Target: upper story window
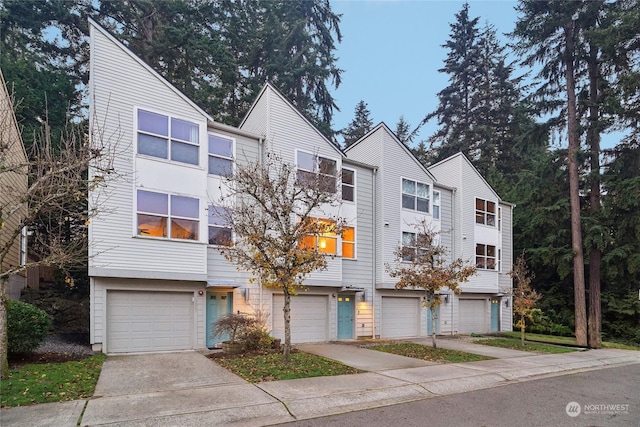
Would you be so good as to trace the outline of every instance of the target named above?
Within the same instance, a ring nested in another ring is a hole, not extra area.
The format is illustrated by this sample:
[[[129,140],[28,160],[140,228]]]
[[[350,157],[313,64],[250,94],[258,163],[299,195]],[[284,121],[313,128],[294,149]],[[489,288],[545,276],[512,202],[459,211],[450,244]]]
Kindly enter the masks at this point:
[[[355,202],[355,171],[350,169],[342,168],[342,200],[346,201]]]
[[[210,174],[222,176],[228,176],[232,174],[233,170],[233,140],[219,135],[209,134],[208,137],[208,173]]]
[[[210,205],[208,211],[209,244],[221,246],[231,246],[233,242],[232,239],[232,229],[229,220],[231,212],[230,208]]]
[[[311,234],[304,237],[300,245],[302,249],[316,250],[321,253],[333,255],[337,255],[337,245],[338,241],[336,232],[331,231],[335,229],[335,221],[326,219],[309,218],[309,221],[313,221],[317,222],[318,228],[318,234]],[[326,227],[326,231],[322,229]]]
[[[346,226],[342,228],[341,238],[342,242],[342,255],[344,258],[348,258],[355,259],[355,228],[353,227]]]
[[[475,215],[477,224],[482,224],[495,227],[496,223],[496,203],[494,202],[476,198],[476,206]]]
[[[402,207],[406,209],[410,209],[422,212],[428,213],[429,211],[430,188],[429,184],[419,182],[403,178],[402,181]]]
[[[433,190],[433,218],[436,219],[440,219],[440,198],[441,194],[440,191]]]
[[[480,244],[476,244],[476,268],[481,269],[492,270],[496,270],[496,247],[491,245]]]
[[[137,113],[138,123],[138,153],[154,157],[195,165],[199,165],[199,125],[195,123],[139,109]]]
[[[402,260],[411,262],[415,260],[417,255],[424,255],[426,249],[422,247],[418,247],[418,237],[417,233],[411,232],[402,232]]]
[[[337,191],[337,161],[302,151],[297,151],[297,179],[301,182],[313,182],[318,178],[320,189],[327,192],[334,193]]]
[[[199,199],[190,197],[180,196],[142,190],[137,190],[137,235],[192,240],[198,240],[199,218]]]

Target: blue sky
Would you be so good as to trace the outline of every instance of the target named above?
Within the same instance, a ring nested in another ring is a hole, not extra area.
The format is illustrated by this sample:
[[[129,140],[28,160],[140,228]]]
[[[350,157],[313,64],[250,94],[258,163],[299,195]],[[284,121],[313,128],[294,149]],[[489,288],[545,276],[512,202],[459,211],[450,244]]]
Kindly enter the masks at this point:
[[[338,130],[346,127],[353,118],[356,104],[362,99],[367,103],[374,124],[384,121],[393,131],[402,114],[413,128],[430,112],[436,109],[438,104],[437,93],[447,85],[447,76],[436,71],[443,66],[446,50],[440,46],[449,39],[450,28],[449,24],[455,21],[455,14],[461,10],[464,1],[426,0],[375,1],[367,0],[331,0],[332,10],[341,16],[342,43],[337,45],[338,67],[344,70],[340,87],[332,92],[341,111],[334,114],[333,129]],[[479,28],[483,27],[488,22],[494,26],[499,34],[512,31],[517,17],[515,1],[470,0],[470,18],[480,17]],[[424,127],[415,142],[425,139],[437,129],[437,123],[433,120]]]

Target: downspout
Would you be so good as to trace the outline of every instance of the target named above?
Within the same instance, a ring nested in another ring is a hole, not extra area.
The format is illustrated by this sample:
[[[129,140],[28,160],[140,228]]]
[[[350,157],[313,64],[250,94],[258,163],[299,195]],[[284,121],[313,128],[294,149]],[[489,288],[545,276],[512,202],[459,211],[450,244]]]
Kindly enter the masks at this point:
[[[259,310],[262,316],[263,312],[263,288],[260,276],[257,281],[259,288]],[[259,137],[259,160],[262,165],[263,162],[264,142],[265,138]],[[271,324],[271,330],[273,330],[273,313],[270,312]]]
[[[372,197],[373,213],[372,217],[373,241],[373,251],[372,274],[372,338],[375,339],[377,334],[375,332],[376,328],[375,304],[376,298],[376,280],[377,258],[377,202],[376,198],[377,188],[377,182],[376,178],[378,169],[374,167],[373,171],[372,192]]]
[[[452,249],[453,259],[456,259],[456,226],[455,222],[456,202],[456,193],[457,189],[455,187],[452,192],[452,209],[451,213],[452,229]],[[452,292],[451,301],[451,320],[450,335],[453,336],[454,334],[454,317],[455,297],[455,293]]]

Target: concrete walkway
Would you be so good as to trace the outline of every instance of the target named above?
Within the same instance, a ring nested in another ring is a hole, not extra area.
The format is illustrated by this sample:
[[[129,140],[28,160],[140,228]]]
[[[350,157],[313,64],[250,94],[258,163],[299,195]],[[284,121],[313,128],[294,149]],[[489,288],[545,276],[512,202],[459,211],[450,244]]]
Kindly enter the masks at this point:
[[[594,350],[561,354],[527,355],[467,363],[405,367],[403,357],[381,353],[389,364],[386,370],[377,352],[348,345],[322,344],[313,346],[318,353],[332,354],[332,358],[362,367],[367,366],[375,370],[361,374],[280,381],[251,384],[223,369],[198,352],[191,352],[109,357],[105,363],[93,399],[6,409],[0,411],[1,426],[43,426],[70,427],[78,425],[141,426],[180,426],[223,425],[260,426],[377,407],[487,388],[540,378],[596,369],[640,363],[640,352],[610,349]],[[485,351],[474,346],[472,352]]]

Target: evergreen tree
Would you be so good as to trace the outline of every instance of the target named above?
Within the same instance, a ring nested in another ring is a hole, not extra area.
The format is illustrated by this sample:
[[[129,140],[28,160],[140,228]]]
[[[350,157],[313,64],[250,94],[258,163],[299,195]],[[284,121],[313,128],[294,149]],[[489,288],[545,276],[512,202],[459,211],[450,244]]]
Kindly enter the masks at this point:
[[[398,139],[407,146],[412,140],[414,136],[410,132],[410,127],[409,123],[405,119],[403,115],[401,115],[396,125],[396,129],[395,133]]]
[[[370,117],[370,113],[365,102],[362,100],[355,106],[354,118],[345,129],[340,131],[344,138],[344,148],[347,148],[365,135],[372,129],[373,123]]]

